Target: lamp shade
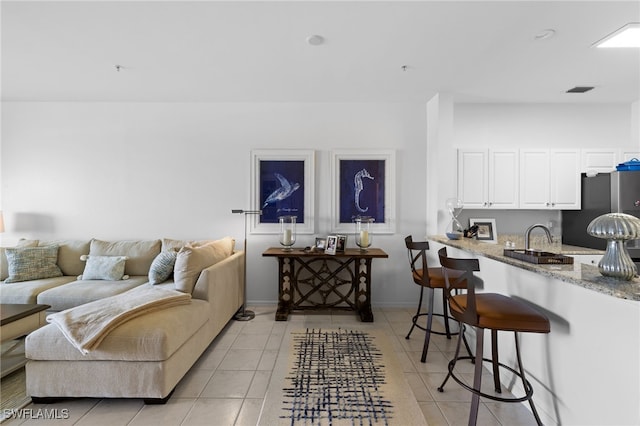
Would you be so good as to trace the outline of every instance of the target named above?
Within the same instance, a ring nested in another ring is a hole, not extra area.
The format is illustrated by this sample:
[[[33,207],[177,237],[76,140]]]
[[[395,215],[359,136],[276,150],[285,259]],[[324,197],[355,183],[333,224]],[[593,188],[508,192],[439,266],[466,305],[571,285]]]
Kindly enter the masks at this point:
[[[591,235],[598,238],[620,240],[628,240],[640,238],[640,219],[628,214],[622,213],[610,213],[596,217],[591,221],[587,228],[587,232]]]

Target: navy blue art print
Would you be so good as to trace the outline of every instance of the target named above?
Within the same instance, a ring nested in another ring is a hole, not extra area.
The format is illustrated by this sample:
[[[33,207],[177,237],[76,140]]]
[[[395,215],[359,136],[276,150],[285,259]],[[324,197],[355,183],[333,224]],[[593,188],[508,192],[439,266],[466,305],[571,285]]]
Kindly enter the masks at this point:
[[[351,223],[355,217],[366,216],[374,218],[375,223],[385,223],[385,160],[340,160],[339,171],[339,223]]]
[[[259,170],[259,199],[261,212],[260,223],[278,223],[278,217],[285,215],[297,216],[297,223],[304,223],[304,161],[267,161],[261,160]]]

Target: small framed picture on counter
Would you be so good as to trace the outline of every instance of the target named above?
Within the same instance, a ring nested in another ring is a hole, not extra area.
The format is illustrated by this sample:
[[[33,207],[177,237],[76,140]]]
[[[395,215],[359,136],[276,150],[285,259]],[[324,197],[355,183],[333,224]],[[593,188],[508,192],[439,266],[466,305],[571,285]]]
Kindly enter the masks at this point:
[[[497,236],[496,219],[489,219],[483,218],[481,219],[469,219],[470,223],[470,226],[478,225],[478,230],[476,238],[480,241],[484,241],[493,243],[497,243]]]

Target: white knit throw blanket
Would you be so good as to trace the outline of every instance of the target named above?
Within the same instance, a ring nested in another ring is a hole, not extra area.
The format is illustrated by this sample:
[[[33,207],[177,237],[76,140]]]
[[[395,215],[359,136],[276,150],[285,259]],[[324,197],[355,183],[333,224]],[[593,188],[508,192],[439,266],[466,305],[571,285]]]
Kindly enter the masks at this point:
[[[179,305],[190,303],[191,295],[181,292],[148,285],[142,285],[126,292],[82,305],[49,315],[47,321],[56,325],[70,342],[82,353],[86,354],[95,349],[110,332],[123,323],[143,314],[153,311]]]

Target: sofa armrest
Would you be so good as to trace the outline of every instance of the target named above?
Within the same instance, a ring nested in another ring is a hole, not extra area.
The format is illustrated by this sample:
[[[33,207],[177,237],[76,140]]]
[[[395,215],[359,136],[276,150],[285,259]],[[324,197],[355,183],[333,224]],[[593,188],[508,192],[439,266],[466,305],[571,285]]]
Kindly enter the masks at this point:
[[[236,251],[232,255],[221,261],[209,267],[202,270],[196,283],[192,296],[193,298],[205,300],[211,302],[216,299],[222,298],[226,299],[230,296],[235,306],[236,298],[239,302],[238,309],[244,302],[244,251]]]

